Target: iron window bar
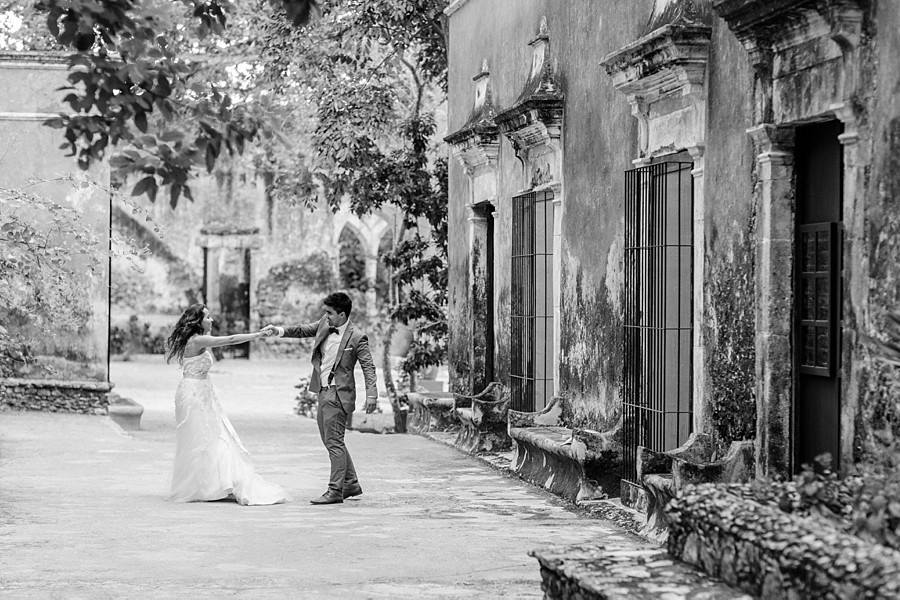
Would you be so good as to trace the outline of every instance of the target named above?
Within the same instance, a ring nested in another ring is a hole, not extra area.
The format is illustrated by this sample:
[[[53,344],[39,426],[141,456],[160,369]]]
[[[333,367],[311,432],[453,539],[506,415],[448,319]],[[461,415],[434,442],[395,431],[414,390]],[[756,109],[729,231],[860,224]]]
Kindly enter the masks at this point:
[[[637,450],[640,445],[659,451],[671,450],[684,442],[691,431],[693,420],[692,377],[693,287],[693,183],[691,175],[692,163],[671,161],[642,166],[625,172],[625,294],[624,310],[623,443],[624,448],[623,479],[637,485]]]
[[[511,329],[511,365],[510,372],[511,406],[514,410],[533,411],[543,407],[553,392],[553,263],[553,237],[554,219],[552,190],[522,194],[513,198]]]

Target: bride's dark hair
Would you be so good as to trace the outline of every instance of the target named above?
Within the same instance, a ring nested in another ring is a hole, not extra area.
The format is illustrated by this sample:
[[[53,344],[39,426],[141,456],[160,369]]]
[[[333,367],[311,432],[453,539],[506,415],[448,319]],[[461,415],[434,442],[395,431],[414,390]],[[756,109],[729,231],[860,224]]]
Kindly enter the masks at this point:
[[[166,362],[169,363],[172,358],[178,358],[179,362],[183,361],[183,356],[186,344],[192,336],[203,332],[203,323],[205,305],[201,303],[197,303],[190,306],[180,317],[167,341]]]

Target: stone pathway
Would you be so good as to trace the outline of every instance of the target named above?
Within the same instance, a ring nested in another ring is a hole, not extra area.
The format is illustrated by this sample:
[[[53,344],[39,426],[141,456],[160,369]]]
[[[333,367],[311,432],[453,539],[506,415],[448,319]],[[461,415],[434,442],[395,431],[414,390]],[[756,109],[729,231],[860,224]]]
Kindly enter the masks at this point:
[[[542,598],[539,567],[528,551],[545,545],[601,544],[622,550],[650,548],[646,542],[608,522],[584,517],[547,493],[499,473],[453,449],[418,436],[348,433],[348,440],[366,493],[359,499],[335,506],[315,507],[306,501],[322,492],[328,465],[314,421],[291,414],[297,365],[231,361],[217,364],[213,377],[227,411],[262,475],[285,486],[296,500],[272,507],[243,507],[227,502],[174,505],[165,501],[174,446],[171,406],[178,371],[155,364],[113,365],[117,391],[146,405],[144,430],[127,435],[104,417],[33,413],[0,413],[0,598],[374,598]]]

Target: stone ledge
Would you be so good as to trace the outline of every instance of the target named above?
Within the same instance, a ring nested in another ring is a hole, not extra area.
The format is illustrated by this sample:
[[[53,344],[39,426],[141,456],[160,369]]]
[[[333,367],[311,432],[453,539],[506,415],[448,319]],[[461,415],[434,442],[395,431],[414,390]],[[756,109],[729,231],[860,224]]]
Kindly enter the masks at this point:
[[[658,548],[635,548],[623,549],[594,544],[532,550],[528,553],[539,562],[542,579],[542,589],[547,600],[629,600],[657,599],[750,600],[750,596],[733,589],[674,559]]]
[[[107,393],[115,386],[111,382],[88,381],[80,381],[45,379],[7,378],[0,378],[0,387],[50,388],[73,389]]]
[[[2,378],[0,382],[0,408],[5,409],[53,412],[67,412],[106,415],[109,401],[108,395],[113,385],[107,382],[89,381],[73,381],[42,379]]]

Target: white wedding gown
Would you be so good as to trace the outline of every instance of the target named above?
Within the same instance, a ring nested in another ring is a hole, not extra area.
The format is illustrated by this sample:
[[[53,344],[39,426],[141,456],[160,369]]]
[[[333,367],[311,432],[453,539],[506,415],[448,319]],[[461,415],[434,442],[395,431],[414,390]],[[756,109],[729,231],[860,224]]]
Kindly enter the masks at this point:
[[[281,503],[290,499],[280,486],[266,481],[255,472],[250,456],[221,407],[207,374],[215,360],[208,349],[201,354],[183,360],[183,376],[175,394],[176,424],[176,448],[170,500],[177,502],[208,501],[223,499],[231,496],[241,505],[265,505]]]

